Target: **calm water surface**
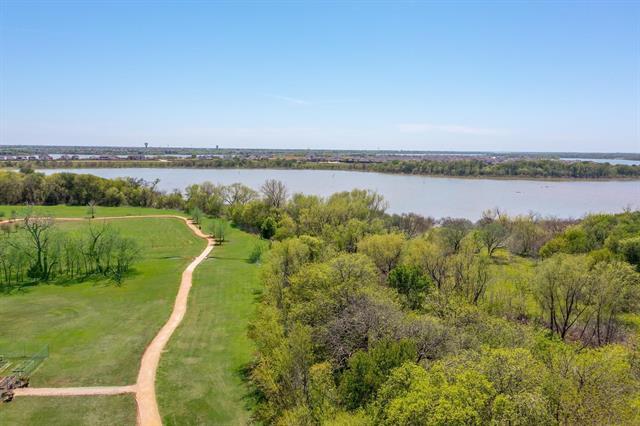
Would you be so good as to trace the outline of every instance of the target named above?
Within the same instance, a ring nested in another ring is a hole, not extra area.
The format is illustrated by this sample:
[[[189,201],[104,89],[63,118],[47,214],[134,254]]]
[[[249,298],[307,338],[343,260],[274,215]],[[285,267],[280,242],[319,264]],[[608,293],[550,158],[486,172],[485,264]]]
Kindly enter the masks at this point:
[[[337,192],[356,188],[373,190],[382,194],[389,204],[389,213],[413,212],[438,218],[447,216],[464,217],[476,221],[484,210],[497,207],[511,214],[525,214],[531,212],[567,218],[577,218],[591,212],[618,212],[628,206],[640,209],[640,181],[541,181],[519,180],[467,179],[384,174],[347,171],[247,169],[165,169],[121,168],[117,169],[68,169],[42,170],[48,174],[59,172],[86,173],[108,178],[131,176],[148,180],[160,179],[159,188],[163,190],[183,189],[190,184],[207,181],[224,184],[239,182],[258,190],[266,179],[277,179],[283,181],[292,193],[299,192],[324,196]]]
[[[598,163],[608,163],[614,165],[640,165],[640,161],[636,160],[618,159],[604,159],[582,158],[560,158],[561,160],[568,161],[586,161]]]

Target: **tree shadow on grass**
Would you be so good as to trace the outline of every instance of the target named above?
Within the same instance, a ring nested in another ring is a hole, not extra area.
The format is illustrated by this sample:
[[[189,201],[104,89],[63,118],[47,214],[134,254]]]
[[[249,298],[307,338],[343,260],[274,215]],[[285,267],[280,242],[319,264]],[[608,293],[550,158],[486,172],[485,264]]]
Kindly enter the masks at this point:
[[[242,397],[243,405],[247,410],[252,412],[259,403],[264,400],[264,396],[259,390],[251,381],[251,374],[253,366],[253,362],[249,362],[236,369],[235,373],[242,381],[246,391]]]
[[[247,260],[247,258],[237,257],[227,257],[221,256],[211,255],[207,258],[221,260],[226,260],[237,261],[246,262]]]

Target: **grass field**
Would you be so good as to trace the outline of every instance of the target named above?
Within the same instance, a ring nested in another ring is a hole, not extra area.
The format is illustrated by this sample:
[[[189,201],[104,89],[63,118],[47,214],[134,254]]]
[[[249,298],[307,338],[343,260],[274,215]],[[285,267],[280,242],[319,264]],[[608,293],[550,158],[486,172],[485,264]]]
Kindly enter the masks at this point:
[[[65,426],[114,426],[136,425],[136,403],[133,395],[120,395],[118,396],[102,396],[57,398],[41,397],[17,398],[13,401],[0,407],[0,425],[30,425]]]
[[[244,425],[248,422],[251,402],[242,377],[242,369],[250,362],[253,348],[247,336],[246,327],[255,307],[255,302],[260,286],[258,276],[259,265],[249,263],[247,259],[254,246],[260,243],[257,237],[228,227],[227,242],[215,248],[210,257],[196,271],[186,317],[172,338],[161,360],[158,376],[157,390],[161,414],[165,425],[205,424],[210,425]]]
[[[171,310],[182,272],[194,256],[204,248],[205,242],[193,235],[180,219],[145,218],[112,221],[113,225],[139,242],[144,254],[131,276],[119,288],[103,280],[67,285],[40,285],[23,291],[0,295],[0,309],[3,321],[0,337],[0,352],[17,352],[34,350],[47,343],[50,348],[50,356],[32,377],[31,386],[73,386],[123,385],[134,383],[143,350],[167,318]],[[114,413],[124,419],[135,418],[135,408],[122,397],[103,397],[96,400],[89,398],[34,398],[0,405],[0,424],[76,424],[78,415],[86,420],[78,424],[97,424],[88,420],[100,415],[99,410],[119,407],[127,413]],[[112,209],[102,212],[100,207],[99,212],[105,215],[118,215],[160,213],[152,209]],[[82,216],[85,208],[49,207],[49,212],[57,216]],[[60,223],[59,227],[70,230],[88,226],[85,222]],[[84,399],[92,401],[85,406],[90,409],[95,406],[96,413],[87,412],[79,402]],[[77,403],[78,410],[64,409]],[[104,424],[127,424],[116,421]]]
[[[14,211],[17,218],[24,217],[27,212],[31,209],[35,213],[41,215],[48,215],[60,217],[89,217],[87,206],[67,206],[63,205],[53,206],[33,206],[33,207],[9,205],[0,205],[0,220],[10,219]],[[122,216],[157,215],[176,215],[185,216],[185,213],[177,210],[167,210],[150,208],[132,207],[103,207],[99,206],[95,208],[95,217]]]

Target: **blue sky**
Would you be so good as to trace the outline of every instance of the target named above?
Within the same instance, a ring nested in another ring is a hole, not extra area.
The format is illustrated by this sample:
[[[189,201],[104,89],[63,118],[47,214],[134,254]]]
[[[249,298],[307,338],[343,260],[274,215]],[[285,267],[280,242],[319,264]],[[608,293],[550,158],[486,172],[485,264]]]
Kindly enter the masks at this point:
[[[613,151],[640,152],[640,2],[577,3],[466,2],[454,3],[341,2],[323,3],[263,2],[242,3],[184,2],[10,2],[0,2],[0,144],[150,145],[303,148],[541,151]]]

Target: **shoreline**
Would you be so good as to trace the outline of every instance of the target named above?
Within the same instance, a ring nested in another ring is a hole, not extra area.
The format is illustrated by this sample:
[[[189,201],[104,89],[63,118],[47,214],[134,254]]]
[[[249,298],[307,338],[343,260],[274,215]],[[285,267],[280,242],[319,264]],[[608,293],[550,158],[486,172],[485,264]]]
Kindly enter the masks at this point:
[[[435,178],[450,179],[477,180],[520,181],[549,182],[626,182],[640,181],[640,176],[636,177],[615,177],[593,178],[551,177],[521,176],[505,176],[489,175],[467,176],[435,174],[405,173],[398,173],[385,171],[367,170],[360,170],[351,168],[311,167],[192,167],[172,165],[172,166],[156,165],[159,164],[170,164],[165,162],[157,163],[138,165],[133,164],[122,167],[115,166],[108,164],[97,166],[75,166],[45,167],[39,166],[34,168],[34,171],[47,170],[102,169],[155,169],[178,170],[275,170],[348,172],[369,173],[396,176],[409,176]],[[17,168],[0,167],[0,171],[17,171]]]

